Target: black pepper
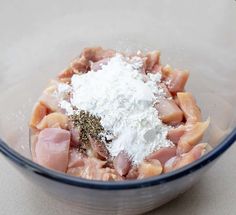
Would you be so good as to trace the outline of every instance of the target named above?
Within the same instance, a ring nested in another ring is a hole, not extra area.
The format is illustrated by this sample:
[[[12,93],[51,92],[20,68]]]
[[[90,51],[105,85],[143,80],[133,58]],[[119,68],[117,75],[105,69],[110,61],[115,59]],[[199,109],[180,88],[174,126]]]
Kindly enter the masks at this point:
[[[81,132],[80,133],[80,139],[83,144],[87,144],[89,141],[89,136],[96,139],[100,139],[100,134],[105,131],[104,130],[103,126],[101,124],[101,118],[91,114],[92,113],[90,113],[83,110],[80,112],[70,116],[69,118],[75,128],[79,128]]]

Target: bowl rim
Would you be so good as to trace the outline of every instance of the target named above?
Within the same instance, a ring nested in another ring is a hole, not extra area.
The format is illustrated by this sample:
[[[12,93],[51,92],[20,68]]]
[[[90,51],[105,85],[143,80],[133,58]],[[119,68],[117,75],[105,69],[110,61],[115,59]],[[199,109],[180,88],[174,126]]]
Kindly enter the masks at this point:
[[[192,163],[174,171],[158,176],[151,177],[146,179],[138,180],[129,180],[118,182],[113,182],[90,180],[72,176],[55,171],[44,167],[40,165],[25,157],[7,145],[4,141],[0,139],[0,152],[4,155],[10,160],[14,163],[21,167],[26,169],[29,171],[46,178],[61,183],[78,187],[102,190],[120,190],[141,188],[148,187],[161,184],[175,180],[187,175],[205,166],[213,161],[217,158],[229,148],[236,140],[236,126],[216,147],[196,161],[192,162]]]

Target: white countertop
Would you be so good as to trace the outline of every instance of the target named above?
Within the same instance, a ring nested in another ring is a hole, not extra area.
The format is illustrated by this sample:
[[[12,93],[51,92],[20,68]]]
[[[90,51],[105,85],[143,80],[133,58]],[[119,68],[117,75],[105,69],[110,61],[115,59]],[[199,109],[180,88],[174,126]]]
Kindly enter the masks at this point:
[[[234,144],[201,179],[194,187],[181,196],[171,202],[148,214],[149,215],[186,215],[235,215],[236,209],[236,170],[235,172],[236,161],[235,157],[236,151],[236,144]],[[35,187],[30,183],[14,168],[5,159],[1,154],[0,159],[0,203],[1,207],[0,214],[9,215],[66,215],[74,215],[74,213],[70,211],[70,208],[66,208],[58,202],[45,194],[40,189]]]
[[[166,10],[169,17],[175,11],[179,12],[177,17],[181,22],[187,19],[193,13],[192,21],[196,22],[200,20],[201,25],[191,28],[195,34],[202,31],[197,31],[199,26],[210,31],[209,38],[218,42],[216,35],[222,38],[221,43],[215,43],[222,47],[232,48],[233,41],[235,41],[235,26],[227,27],[228,20],[235,20],[236,3],[234,0],[222,1],[218,0],[198,1],[193,1],[183,0],[180,2],[169,1],[165,0],[161,1],[152,0],[148,1],[131,1],[121,0],[112,2],[107,0],[93,1],[67,1],[63,0],[59,1],[48,0],[34,1],[25,0],[19,1],[3,1],[0,1],[0,24],[2,31],[0,35],[0,40],[1,54],[4,56],[6,48],[13,46],[11,57],[20,51],[25,38],[33,38],[27,47],[31,46],[32,53],[37,55],[37,51],[33,49],[40,46],[47,47],[47,43],[53,48],[57,47],[62,48],[68,44],[63,43],[58,46],[51,44],[45,39],[52,31],[51,26],[56,26],[57,31],[52,35],[67,35],[69,32],[64,29],[82,29],[84,38],[89,40],[90,32],[86,25],[80,25],[81,21],[94,24],[94,20],[98,17],[105,22],[95,22],[97,30],[103,30],[104,26],[111,26],[104,31],[104,36],[108,33],[116,35],[120,35],[120,25],[110,25],[109,22],[113,23],[112,15],[113,8],[117,9],[115,13],[116,21],[119,21],[120,17],[130,17],[130,12],[133,11],[133,19],[129,19],[121,26],[128,28],[133,39],[136,39],[137,34],[140,30],[140,21],[147,18],[148,13],[153,20],[159,19],[163,21],[163,27],[161,24],[159,29],[163,30],[167,28],[175,18],[169,20],[160,15],[160,3],[162,3],[162,9]],[[236,161],[235,157],[236,153],[236,144],[234,144],[210,170],[202,178],[199,183],[187,192],[173,201],[148,214],[150,215],[236,215]],[[0,154],[0,215],[70,215],[74,214],[70,209],[63,206],[58,202],[47,195],[27,181],[19,172],[8,163],[4,157]],[[178,39],[181,35],[179,29],[175,29],[174,33]],[[34,46],[34,39],[38,37],[40,42],[38,46]],[[74,22],[73,18],[78,16],[81,17]],[[17,43],[21,44],[15,50],[14,48]],[[223,62],[229,56],[225,56],[222,59]],[[146,22],[152,26],[154,22]],[[227,34],[227,42],[223,35]],[[208,19],[202,15],[209,15]],[[202,26],[206,22],[211,24]],[[173,33],[173,29],[169,28],[170,32]],[[205,13],[200,14],[204,9]],[[207,7],[202,7],[205,3]],[[61,68],[60,64],[57,68]],[[108,18],[104,15],[109,15]]]

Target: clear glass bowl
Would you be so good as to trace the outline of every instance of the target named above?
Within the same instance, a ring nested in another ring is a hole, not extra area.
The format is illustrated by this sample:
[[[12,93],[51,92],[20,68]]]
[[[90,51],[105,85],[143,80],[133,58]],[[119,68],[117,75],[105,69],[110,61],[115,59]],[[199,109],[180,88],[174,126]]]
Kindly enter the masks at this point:
[[[191,187],[215,161],[226,150],[233,144],[236,138],[236,92],[235,88],[236,72],[236,42],[236,1],[189,1],[185,0],[180,2],[162,1],[118,1],[112,2],[101,1],[97,2],[89,1],[56,3],[45,1],[24,4],[20,2],[11,7],[11,3],[6,2],[1,12],[4,34],[0,35],[1,40],[0,67],[0,101],[1,105],[0,114],[0,150],[18,170],[22,172],[28,179],[62,202],[84,214],[139,214],[153,209],[171,200]],[[58,72],[67,66],[71,59],[78,55],[83,48],[95,45],[100,45],[106,48],[112,48],[125,51],[132,51],[152,49],[161,49],[163,64],[168,63],[175,67],[182,69],[189,69],[191,73],[187,88],[194,94],[203,113],[205,119],[210,116],[211,124],[204,139],[214,148],[199,160],[183,168],[168,174],[139,181],[111,182],[90,181],[69,176],[46,169],[32,162],[30,158],[28,121],[33,105],[50,78],[54,78]],[[9,11],[12,15],[9,20]]]

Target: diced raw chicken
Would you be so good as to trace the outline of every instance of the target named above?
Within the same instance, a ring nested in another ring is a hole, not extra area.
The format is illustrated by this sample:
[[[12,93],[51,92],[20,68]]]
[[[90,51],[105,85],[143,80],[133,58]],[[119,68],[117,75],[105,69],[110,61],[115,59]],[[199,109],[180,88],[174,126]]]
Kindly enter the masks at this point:
[[[179,123],[183,120],[183,113],[180,109],[175,103],[173,100],[165,99],[161,99],[160,102],[156,104],[156,108],[159,114],[160,119],[165,123],[172,125],[175,125]]]
[[[170,76],[169,77],[169,82],[168,87],[169,91],[173,93],[182,92],[184,89],[186,83],[189,77],[189,72],[185,71],[177,71],[179,70],[172,72]]]
[[[160,52],[158,51],[151,51],[153,52],[148,52],[146,55],[146,60],[145,64],[146,66],[145,70],[148,72],[152,72],[154,68],[154,66],[158,65],[160,61]]]
[[[101,142],[90,137],[89,136],[89,141],[91,145],[93,152],[95,156],[101,159],[105,159],[107,160],[109,156],[109,153],[104,143]]]
[[[174,71],[172,67],[171,66],[167,64],[168,65],[166,65],[162,67],[161,66],[162,79],[165,81],[169,82],[170,79],[169,78]]]
[[[105,58],[110,58],[114,56],[115,55],[115,51],[113,50],[107,49],[109,50],[104,50],[103,48],[99,47],[93,47],[91,48],[85,48],[82,53],[81,56],[82,56],[86,57],[84,58],[90,61],[95,62],[99,61]]]
[[[41,165],[48,168],[59,171],[64,172],[66,172],[68,164],[69,156],[70,134],[70,132],[66,130],[58,128],[46,128],[40,132],[38,137],[38,141],[35,148],[36,158],[37,162]]]
[[[70,84],[71,82],[71,78],[69,77],[67,78],[63,78],[59,79],[61,83]]]
[[[179,156],[176,156],[172,158],[165,163],[164,172],[166,173],[175,170],[191,163],[199,159],[205,152],[206,146],[208,144],[202,143],[200,144],[198,144],[192,148],[192,150],[187,153],[183,154]]]
[[[109,58],[105,58],[97,62],[93,63],[92,62],[91,69],[91,70],[96,71],[101,70],[103,65],[107,65],[110,59]]]
[[[170,159],[170,158],[175,156],[176,154],[176,147],[174,146],[172,147],[168,147],[162,148],[156,151],[149,155],[146,159],[149,160],[159,160],[162,165],[164,165],[166,161]]]
[[[89,168],[94,169],[94,172],[97,168],[97,170],[104,167],[106,163],[106,161],[102,161],[96,158],[88,158],[87,160],[86,158],[85,165],[88,169]]]
[[[75,74],[74,70],[70,67],[64,70],[60,73],[59,73],[58,77],[60,80],[65,79],[71,80],[69,79]]]
[[[121,55],[122,53],[122,56],[130,58],[137,57],[139,57],[143,59],[145,58],[145,53],[144,53],[139,50],[140,51],[135,52],[127,53],[123,51],[124,52],[120,52]]]
[[[101,169],[105,172],[104,173],[100,175],[102,176],[100,180],[107,181],[120,181],[124,179],[116,173],[114,169],[108,168],[103,169],[105,170]]]
[[[176,128],[173,128],[168,131],[167,138],[168,139],[174,143],[175,144],[177,144],[179,141],[181,137],[181,135],[182,137],[184,133],[186,128],[184,127],[186,126],[181,125]]]
[[[73,71],[73,74],[76,74],[82,72],[80,73],[85,73],[89,70],[90,64],[89,60],[84,56],[80,56],[79,58],[74,59],[71,63],[71,65],[70,65]]]
[[[191,151],[192,155],[194,156],[196,160],[198,159],[204,155],[206,151],[208,146],[210,146],[206,143],[200,143],[196,145],[196,147],[195,145]]]
[[[106,58],[110,58],[115,56],[116,52],[115,51],[111,49],[106,49],[108,50],[104,50],[102,54],[102,59]]]
[[[125,178],[129,180],[132,180],[137,179],[139,174],[137,166],[132,166],[132,167],[128,173]]]
[[[82,172],[81,173],[80,177],[88,179],[97,180],[102,180],[106,181],[111,180],[113,181],[122,180],[122,177],[118,175],[114,169],[108,168],[109,167],[104,168],[104,166],[106,163],[107,162],[94,158],[89,158],[85,160],[85,165]]]
[[[76,167],[68,168],[68,169],[66,173],[69,175],[79,177],[81,176],[84,170],[84,166],[80,167]]]
[[[174,96],[173,99],[175,101],[176,105],[180,106],[179,100],[177,96]]]
[[[83,178],[96,180],[98,177],[99,179],[101,178],[100,169],[101,169],[105,166],[106,162],[93,157],[88,157],[84,159],[83,160],[83,167],[82,165],[80,166],[68,168],[67,173],[67,174],[78,177],[82,177]]]
[[[68,127],[68,117],[62,113],[54,112],[55,113],[51,113],[45,116],[37,126],[37,129],[41,130],[45,128],[58,128],[67,129]]]
[[[164,94],[165,92],[165,97],[167,98],[171,98],[172,96],[167,87],[164,83],[159,83],[161,84],[158,84],[161,89],[163,89]]]
[[[151,72],[152,74],[161,73],[162,69],[162,65],[158,64],[156,64],[155,66],[154,64],[152,71]]]
[[[95,63],[104,59],[108,59],[114,56],[115,55],[115,51],[113,50],[105,50],[100,47],[95,47],[91,48],[85,48],[79,57],[73,60],[71,63],[69,68],[61,72],[58,77],[59,77],[60,80],[66,78],[70,80],[71,77],[75,74],[81,73],[85,73],[89,70],[91,65],[91,61]],[[98,64],[94,65],[92,63],[92,69],[96,70],[97,67],[98,69]]]
[[[204,133],[208,127],[210,122],[209,118],[207,121],[203,122],[198,122],[192,125],[187,125],[185,133],[182,135],[178,143],[177,148],[177,154],[182,154],[188,152],[192,149],[194,145],[198,144],[199,142],[202,138],[204,134]]]
[[[36,104],[33,110],[33,112],[31,116],[30,123],[29,123],[31,128],[35,128],[46,115],[47,115],[48,111],[46,106],[39,102],[39,103]]]
[[[69,159],[68,168],[82,167],[86,164],[84,162],[86,158],[86,156],[82,153],[80,152],[76,149],[71,149],[69,152]]]
[[[104,168],[99,171],[100,172],[99,176],[98,174],[97,177],[96,177],[91,180],[95,180],[110,181],[115,181],[116,179],[116,175],[111,172],[113,172],[112,169],[108,168]]]
[[[144,161],[140,164],[138,169],[139,173],[138,179],[141,179],[149,177],[156,176],[160,175],[162,172],[162,167],[161,163],[157,160],[151,160],[147,161]]]
[[[186,119],[188,123],[193,123],[202,121],[201,120],[201,112],[198,106],[197,105],[195,100],[191,93],[187,92],[180,92],[182,93],[177,93],[177,97],[179,102],[179,105],[184,113]]]
[[[76,128],[72,127],[70,130],[71,134],[71,146],[75,147],[79,147],[82,143],[80,139],[80,136],[81,132],[80,128]]]
[[[59,99],[54,95],[55,91],[56,93],[57,87],[56,85],[52,85],[50,86],[44,90],[43,94],[42,95],[39,100],[42,104],[46,106],[50,111],[59,111]]]
[[[178,156],[175,156],[171,158],[164,164],[163,172],[166,173],[170,172],[177,169],[175,166],[176,166],[176,162],[177,163],[182,159]]]
[[[128,154],[124,151],[121,151],[115,158],[113,162],[114,167],[117,172],[122,176],[128,175],[127,174],[129,171],[131,167],[131,161]]]

